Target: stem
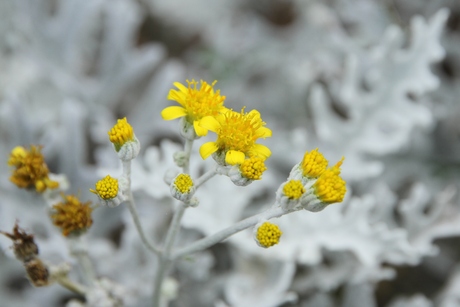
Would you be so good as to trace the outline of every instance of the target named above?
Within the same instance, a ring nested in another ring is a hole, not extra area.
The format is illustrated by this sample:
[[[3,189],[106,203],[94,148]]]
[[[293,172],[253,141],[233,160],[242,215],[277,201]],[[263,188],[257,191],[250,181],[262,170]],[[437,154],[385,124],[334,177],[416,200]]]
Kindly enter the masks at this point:
[[[76,283],[72,281],[66,276],[58,276],[60,277],[56,277],[56,282],[58,283],[65,288],[71,291],[79,294],[84,296],[86,294],[86,290],[84,286],[80,284]]]
[[[85,281],[88,285],[93,285],[96,278],[96,274],[88,254],[86,243],[83,236],[82,235],[75,237],[70,237],[68,241],[69,245],[70,254],[77,259],[78,263],[82,270]]]
[[[172,263],[171,254],[171,250],[175,240],[177,233],[180,228],[180,222],[187,207],[185,203],[180,203],[174,214],[172,221],[167,233],[165,241],[164,246],[163,254],[159,257],[159,261],[157,267],[157,272],[155,278],[154,284],[153,305],[155,307],[159,307],[161,299],[161,291],[164,279],[167,272]]]
[[[195,188],[198,189],[199,187],[200,186],[213,177],[217,174],[217,173],[215,169],[211,169],[204,174],[195,181]]]
[[[158,255],[161,251],[153,245],[147,238],[140,222],[139,216],[136,208],[131,188],[131,161],[123,161],[123,174],[127,180],[128,184],[124,193],[127,197],[126,202],[134,223],[142,241],[146,248]]]
[[[186,247],[181,249],[174,253],[172,258],[175,259],[203,250],[226,239],[234,234],[257,224],[261,220],[265,219],[270,220],[268,219],[279,217],[285,214],[290,213],[290,211],[285,211],[280,208],[275,208],[245,219],[208,237],[204,238],[193,243]]]
[[[184,151],[186,155],[186,159],[185,163],[183,167],[183,172],[187,174],[189,174],[190,170],[190,157],[193,144],[194,140],[185,139],[187,140],[186,141],[184,147]]]

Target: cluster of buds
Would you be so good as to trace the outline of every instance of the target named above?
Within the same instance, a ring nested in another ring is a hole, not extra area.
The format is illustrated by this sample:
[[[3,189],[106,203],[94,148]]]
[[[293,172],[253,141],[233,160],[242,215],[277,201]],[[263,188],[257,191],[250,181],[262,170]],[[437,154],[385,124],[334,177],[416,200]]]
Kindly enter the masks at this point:
[[[13,241],[13,245],[12,247],[16,258],[23,263],[27,273],[27,277],[34,286],[39,287],[50,285],[50,273],[48,268],[38,256],[39,252],[38,247],[34,241],[34,236],[26,233],[23,229],[19,228],[18,224],[16,223],[12,233],[9,233],[0,231],[4,235]]]
[[[327,206],[334,203],[342,202],[346,192],[346,183],[340,176],[340,166],[342,165],[344,158],[328,169],[328,162],[320,152],[316,149],[310,152],[306,152],[301,162],[293,167],[287,181],[281,185],[277,192],[277,202],[285,211],[294,211],[302,209],[314,212],[321,211]]]

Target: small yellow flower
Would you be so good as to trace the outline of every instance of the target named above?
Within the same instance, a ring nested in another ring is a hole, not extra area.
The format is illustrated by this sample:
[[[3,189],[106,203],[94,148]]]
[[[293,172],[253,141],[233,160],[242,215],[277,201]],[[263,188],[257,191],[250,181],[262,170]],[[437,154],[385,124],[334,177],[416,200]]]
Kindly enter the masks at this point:
[[[64,197],[64,201],[53,206],[54,213],[52,213],[51,217],[53,224],[60,228],[61,228],[63,235],[66,236],[73,232],[78,232],[87,230],[92,224],[92,220],[91,216],[92,210],[91,205],[90,207],[91,202],[81,203],[77,197],[72,195],[68,195]]]
[[[262,121],[260,114],[257,110],[253,110],[246,114],[243,107],[240,113],[236,112],[232,110],[228,110],[214,117],[209,116],[202,119],[201,124],[203,127],[216,133],[218,139],[214,142],[208,142],[202,145],[200,149],[200,154],[204,160],[216,151],[219,154],[225,154],[225,163],[231,165],[242,164],[246,157],[258,157],[265,159],[271,155],[271,151],[265,145],[256,144],[257,139],[269,137],[272,135],[272,131],[265,127],[265,122]]]
[[[167,97],[168,100],[172,100],[177,102],[182,106],[171,106],[164,109],[161,113],[163,120],[172,120],[180,117],[184,117],[188,123],[193,124],[195,132],[197,136],[203,136],[207,134],[208,130],[200,126],[200,123],[203,118],[207,116],[216,116],[226,108],[223,105],[226,97],[220,95],[220,90],[214,91],[213,87],[217,81],[214,81],[211,85],[201,79],[199,90],[197,87],[198,82],[194,80],[190,81],[187,80],[188,87],[178,82],[173,83],[179,90],[171,89]]]
[[[124,119],[118,119],[117,123],[116,123],[108,133],[110,141],[114,144],[116,152],[117,151],[118,152],[124,144],[130,141],[134,141],[134,132],[132,127],[127,121],[126,117],[122,118]]]
[[[305,189],[302,184],[303,183],[299,180],[291,180],[285,184],[283,188],[283,194],[290,199],[298,199],[305,193]]]
[[[262,247],[267,248],[279,243],[280,238],[282,234],[282,233],[278,226],[272,223],[268,222],[264,222],[263,224],[258,227],[255,236],[256,242]]]
[[[340,168],[344,159],[343,157],[336,165],[331,168],[324,171],[313,185],[314,193],[321,202],[330,204],[337,202],[342,202],[346,192],[346,182],[339,176],[341,171]]]
[[[96,194],[101,198],[105,200],[112,199],[116,197],[118,193],[118,180],[108,175],[106,177],[98,181],[95,186],[96,190],[90,189],[90,192]]]
[[[41,153],[41,147],[37,146],[31,145],[30,150],[25,149],[24,147],[18,146],[12,150],[8,161],[8,165],[16,167],[14,168],[10,181],[21,188],[26,188],[35,187],[36,191],[40,193],[44,192],[47,188],[52,189],[59,187],[59,183],[48,178],[49,171],[47,166]]]
[[[189,174],[180,173],[176,178],[173,184],[174,184],[178,191],[182,193],[182,194],[189,193],[193,186],[193,181]]]
[[[242,176],[251,180],[260,180],[264,171],[267,169],[264,163],[264,159],[263,159],[259,157],[252,157],[248,159],[245,159],[243,163],[240,165],[240,169]]]
[[[322,154],[318,152],[318,148],[309,152],[307,150],[300,165],[303,175],[309,178],[317,178],[327,169],[328,162]]]

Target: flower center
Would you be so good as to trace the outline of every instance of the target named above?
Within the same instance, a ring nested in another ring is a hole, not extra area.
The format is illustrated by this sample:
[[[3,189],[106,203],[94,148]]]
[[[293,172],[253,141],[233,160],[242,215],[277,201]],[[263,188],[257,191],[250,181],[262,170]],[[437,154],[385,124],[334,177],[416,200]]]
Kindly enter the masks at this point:
[[[319,198],[318,199],[325,203],[330,203],[341,202],[345,196],[346,190],[346,183],[340,176],[340,166],[342,163],[343,159],[333,167],[324,171],[314,184],[313,186],[315,195]]]
[[[240,170],[242,175],[247,178],[253,180],[260,180],[263,173],[267,168],[266,167],[264,163],[264,159],[263,159],[259,157],[252,157],[250,158],[245,160],[240,166]]]
[[[328,164],[328,162],[320,152],[319,153],[317,148],[310,152],[306,152],[301,163],[301,167],[303,172],[303,175],[310,178],[315,178],[320,177],[321,173],[325,171]]]
[[[94,190],[90,189],[91,192],[96,194],[100,197],[105,200],[110,199],[112,199],[116,197],[118,193],[118,180],[108,175],[106,177],[98,181],[95,186],[97,190]]]
[[[246,153],[254,146],[255,142],[260,136],[256,131],[265,124],[261,119],[260,114],[257,112],[244,113],[244,107],[240,113],[238,113],[230,110],[224,114],[224,121],[221,126],[220,131],[218,131],[218,135],[217,146],[222,150],[234,150]]]
[[[283,190],[284,195],[291,199],[299,199],[305,192],[305,190],[300,180],[290,180],[289,182],[284,185]]]
[[[264,247],[267,248],[279,243],[279,240],[282,234],[282,233],[278,226],[272,223],[268,222],[264,222],[257,230],[257,232],[256,237],[259,244]]]
[[[191,175],[185,174],[179,174],[176,178],[174,182],[174,184],[179,191],[184,194],[184,193],[188,193],[193,186],[193,181],[190,176]]]
[[[214,81],[211,85],[204,81],[200,81],[201,85],[199,89],[197,89],[198,82],[194,80],[190,81],[187,80],[188,88],[185,94],[185,98],[183,102],[188,114],[187,116],[190,121],[198,120],[206,116],[216,116],[222,108],[224,101],[226,97],[220,95],[220,89],[214,92],[213,87],[217,81]]]

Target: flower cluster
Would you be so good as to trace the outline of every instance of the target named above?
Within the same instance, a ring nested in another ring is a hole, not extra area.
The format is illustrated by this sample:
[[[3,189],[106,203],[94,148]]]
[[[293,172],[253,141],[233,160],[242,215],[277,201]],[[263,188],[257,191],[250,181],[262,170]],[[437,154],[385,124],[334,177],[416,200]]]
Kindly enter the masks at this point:
[[[328,205],[335,203],[342,202],[346,193],[346,183],[340,176],[340,167],[345,159],[343,158],[331,168],[327,168],[328,162],[322,154],[316,149],[305,153],[302,161],[293,168],[287,182],[281,185],[277,193],[279,202],[282,208],[288,211],[294,210],[298,210],[302,208],[311,211],[319,211],[323,209]]]
[[[10,178],[10,181],[20,188],[29,188],[34,187],[37,192],[41,193],[47,189],[54,189],[59,186],[58,182],[54,181],[49,178],[49,171],[47,166],[41,153],[41,147],[37,146],[31,145],[29,150],[20,146],[15,147],[11,152],[8,162],[8,165],[15,167]]]
[[[266,169],[264,162],[272,153],[266,146],[256,143],[259,138],[264,138],[272,136],[272,131],[265,126],[260,114],[256,109],[246,113],[244,107],[239,113],[224,106],[225,96],[221,96],[219,90],[214,91],[215,80],[211,85],[201,80],[201,86],[197,89],[197,81],[187,81],[189,87],[177,82],[173,84],[180,90],[171,90],[167,98],[178,102],[181,106],[172,106],[165,108],[162,112],[163,119],[170,120],[183,117],[181,134],[187,139],[194,139],[205,135],[210,131],[215,132],[218,138],[214,141],[205,143],[200,148],[200,154],[203,159],[212,156],[220,166],[229,166],[228,171],[233,182],[238,185],[246,185],[255,180],[260,180],[263,173]],[[230,170],[233,165],[238,167]],[[193,136],[188,132],[192,130]]]

